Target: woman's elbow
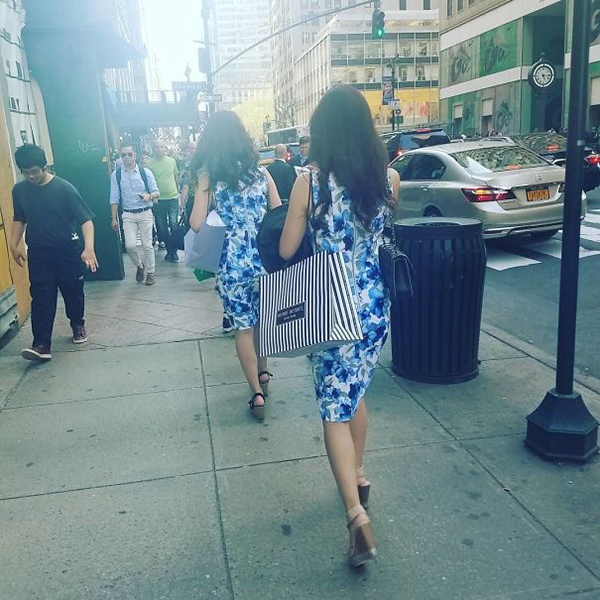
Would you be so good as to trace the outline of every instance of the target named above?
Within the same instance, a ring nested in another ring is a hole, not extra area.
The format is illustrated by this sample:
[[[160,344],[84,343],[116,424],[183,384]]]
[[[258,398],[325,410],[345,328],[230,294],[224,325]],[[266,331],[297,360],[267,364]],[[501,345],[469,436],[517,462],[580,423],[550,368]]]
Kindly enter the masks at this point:
[[[286,261],[290,260],[294,255],[296,253],[290,249],[289,244],[286,244],[283,239],[280,242],[279,249],[279,253],[282,259]]]

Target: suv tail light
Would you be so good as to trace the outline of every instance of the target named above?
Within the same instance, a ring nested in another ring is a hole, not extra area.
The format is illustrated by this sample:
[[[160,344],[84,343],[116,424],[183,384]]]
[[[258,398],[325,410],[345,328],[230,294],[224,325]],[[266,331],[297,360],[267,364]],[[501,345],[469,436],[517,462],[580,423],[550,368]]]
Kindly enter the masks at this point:
[[[600,154],[591,154],[585,157],[588,163],[591,165],[597,166],[600,165]]]
[[[478,187],[476,188],[463,188],[462,191],[464,195],[469,202],[477,203],[481,202],[502,201],[516,198],[512,190],[508,190],[504,189],[487,187]]]
[[[396,154],[397,158],[398,157],[402,156],[404,152],[403,151],[402,149],[398,148]]]

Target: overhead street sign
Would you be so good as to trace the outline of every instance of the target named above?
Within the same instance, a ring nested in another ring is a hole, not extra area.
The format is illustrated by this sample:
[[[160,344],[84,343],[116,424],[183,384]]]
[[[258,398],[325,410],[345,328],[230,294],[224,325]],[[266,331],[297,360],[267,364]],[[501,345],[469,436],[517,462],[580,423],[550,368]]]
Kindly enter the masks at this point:
[[[207,89],[207,82],[185,81],[172,81],[172,87],[173,91],[178,92],[205,93]]]
[[[222,94],[214,94],[210,95],[205,95],[198,99],[203,102],[222,102],[223,98]]]

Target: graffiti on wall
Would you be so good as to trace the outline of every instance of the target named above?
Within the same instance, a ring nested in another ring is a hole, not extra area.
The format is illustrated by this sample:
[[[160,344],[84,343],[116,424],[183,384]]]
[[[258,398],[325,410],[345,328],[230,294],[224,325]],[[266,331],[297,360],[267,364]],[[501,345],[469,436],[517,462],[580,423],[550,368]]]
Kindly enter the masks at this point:
[[[496,127],[497,131],[504,133],[508,133],[510,130],[512,119],[513,121],[514,114],[510,107],[509,103],[505,100],[500,103],[498,110],[496,114]]]
[[[600,43],[600,0],[592,0],[591,9],[591,44],[595,44]]]
[[[517,48],[516,23],[513,22],[483,34],[480,39],[480,76],[491,74],[516,66],[517,58]]]
[[[476,75],[473,71],[473,40],[459,45],[451,49],[449,55],[449,81],[453,84],[471,79]]]

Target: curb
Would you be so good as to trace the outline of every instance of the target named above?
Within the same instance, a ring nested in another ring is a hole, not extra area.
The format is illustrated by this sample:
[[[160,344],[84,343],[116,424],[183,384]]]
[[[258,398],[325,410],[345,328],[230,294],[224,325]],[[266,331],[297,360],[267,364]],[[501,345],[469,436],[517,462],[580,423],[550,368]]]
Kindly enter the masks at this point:
[[[510,346],[556,371],[556,357],[555,357],[524,341],[504,331],[486,323],[482,323],[481,330],[485,333]],[[575,368],[574,373],[574,378],[575,382],[597,394],[600,394],[600,380],[583,372],[579,369]]]

